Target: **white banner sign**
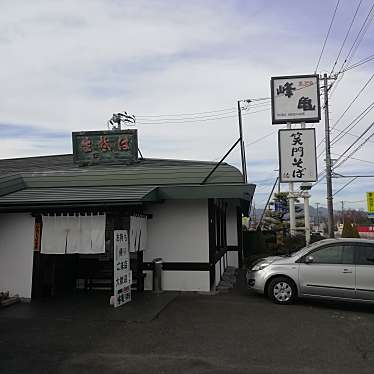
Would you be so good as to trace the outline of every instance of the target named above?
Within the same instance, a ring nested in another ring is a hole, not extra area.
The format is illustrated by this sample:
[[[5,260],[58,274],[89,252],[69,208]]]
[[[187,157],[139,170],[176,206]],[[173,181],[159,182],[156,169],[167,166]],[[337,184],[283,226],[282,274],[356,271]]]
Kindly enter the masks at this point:
[[[319,83],[319,79],[318,75],[302,75],[298,76],[293,76],[271,77],[272,120],[272,124],[279,124],[308,122],[312,123],[319,122],[321,117],[320,108]]]
[[[278,142],[279,150],[279,162],[280,182],[313,182],[317,180],[316,142],[315,137],[315,129],[311,128],[306,129],[279,130]]]
[[[130,301],[131,301],[131,292],[132,274],[130,268],[130,258],[129,249],[128,230],[115,230],[114,233],[114,307],[120,306]]]
[[[147,216],[130,216],[130,252],[142,251],[146,250],[147,244]]]

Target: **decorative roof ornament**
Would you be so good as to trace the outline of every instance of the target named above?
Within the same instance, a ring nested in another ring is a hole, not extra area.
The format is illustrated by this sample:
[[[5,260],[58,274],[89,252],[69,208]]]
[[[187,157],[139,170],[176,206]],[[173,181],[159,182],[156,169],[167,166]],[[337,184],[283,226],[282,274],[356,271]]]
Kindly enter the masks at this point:
[[[129,114],[125,111],[123,112],[117,113],[113,113],[113,114],[110,120],[108,120],[107,125],[109,130],[117,131],[121,130],[123,124],[127,126],[135,126],[136,122],[136,119],[134,115]]]

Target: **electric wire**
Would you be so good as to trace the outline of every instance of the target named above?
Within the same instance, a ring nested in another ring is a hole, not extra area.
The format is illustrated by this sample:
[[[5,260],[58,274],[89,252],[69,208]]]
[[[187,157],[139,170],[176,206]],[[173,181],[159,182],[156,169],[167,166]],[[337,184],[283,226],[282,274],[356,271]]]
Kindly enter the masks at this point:
[[[224,119],[237,118],[237,115],[230,115],[226,116],[221,116],[204,118],[182,119],[167,120],[151,121],[141,121],[137,122],[137,124],[144,125],[164,125],[168,124],[171,125],[176,124],[197,123],[203,122],[220,120]],[[253,111],[247,113],[243,113],[243,116],[246,116],[262,112],[266,112],[270,110],[270,106],[269,108]]]
[[[339,130],[341,133],[334,137],[331,141],[331,145],[335,144],[345,137],[347,133],[351,130],[361,121],[370,113],[370,111],[374,109],[374,101],[349,124],[342,130],[341,131]]]
[[[350,157],[350,159],[351,159],[362,162],[372,164],[374,164],[374,161],[365,160],[360,158],[354,157]],[[339,156],[340,154],[333,153],[331,154]]]
[[[352,27],[355,20],[358,12],[363,0],[360,0],[359,4],[357,6],[351,22],[349,26],[344,39],[340,48],[337,56],[334,63],[330,73],[331,76],[337,64],[341,54],[346,42]]]
[[[334,130],[338,124],[345,115],[349,110],[355,102],[360,96],[364,91],[366,88],[370,83],[374,77],[374,72],[369,79],[365,82],[364,86],[363,86],[352,100],[348,106],[340,116],[334,123],[334,124],[331,129],[332,130]],[[325,137],[318,143],[317,148],[317,149],[322,145],[325,140]]]
[[[364,58],[349,66],[342,71],[342,73],[344,73],[350,70],[354,69],[367,63],[373,60],[374,60],[374,54],[369,56],[365,58]]]
[[[334,193],[333,194],[332,196],[334,196],[343,190],[347,187],[353,182],[357,179],[358,179],[358,177],[354,177],[342,187]]]
[[[336,75],[339,79],[335,82],[334,87],[330,94],[331,97],[335,93],[337,88],[344,77],[344,70],[345,65],[349,63],[353,58],[367,31],[374,17],[374,13],[372,14],[374,7],[374,0],[372,5],[358,33],[357,34],[355,39],[338,72]],[[356,66],[357,67],[360,65]]]
[[[320,53],[316,67],[314,71],[314,73],[316,73],[318,69],[323,53],[329,36],[331,31],[332,26],[335,18],[336,14],[340,1],[341,0],[338,0],[335,7],[327,33],[323,44],[322,49]]]
[[[274,133],[278,131],[276,130],[275,130],[271,132],[266,135],[263,136],[251,142],[245,144],[245,146],[250,146],[255,144],[269,137],[274,134]]]
[[[197,116],[198,117],[217,116],[229,114],[225,112],[236,112],[238,108],[234,107],[229,107],[231,108],[226,108],[207,111],[200,112],[184,113],[163,114],[159,114],[149,115],[151,114],[143,115],[141,114],[136,116],[136,118],[141,119],[145,119],[150,120],[153,118],[160,120],[165,118],[162,117],[171,117],[174,119],[175,116],[176,118],[183,117],[193,117]],[[250,108],[263,106],[268,104],[260,101],[267,101],[272,98],[268,97],[266,98],[251,98]]]
[[[230,111],[235,111],[236,108],[234,107],[230,107],[232,108],[227,108],[214,110],[208,111],[198,112],[188,113],[172,114],[168,114],[148,115],[138,115],[135,117],[140,118],[150,118],[157,117],[155,118],[164,117],[175,117],[201,115],[212,113],[218,113]]]
[[[347,156],[345,157],[346,154],[358,143],[360,139],[362,139],[367,132],[374,126],[374,122],[369,125],[357,139],[337,158],[336,163],[331,169],[333,171],[337,168],[341,166],[352,156],[359,150],[374,136],[374,132],[369,136],[359,145]],[[324,179],[326,175],[326,171],[324,171],[320,173],[319,172],[318,179],[313,185],[314,186],[318,184]],[[341,159],[345,156],[344,160]]]
[[[342,160],[335,165],[332,169],[333,170],[334,170],[339,167],[344,163],[353,155],[359,150],[374,136],[374,132],[371,134],[360,144],[349,154]],[[351,146],[347,148],[339,158],[338,160],[342,157],[351,149],[354,144],[356,144],[359,139],[359,137]],[[363,134],[366,134],[374,125],[374,121],[364,132]]]
[[[353,137],[358,138],[359,136],[359,135],[351,133],[352,132],[338,130],[336,129],[332,130],[335,131],[341,134],[344,134],[349,135]]]
[[[372,16],[372,12],[374,8],[374,0],[371,7],[369,11],[352,45],[348,52],[348,53],[341,66],[339,70],[338,74],[341,73],[344,67],[353,57],[363,39],[364,35],[365,35],[370,24],[373,18]]]
[[[273,131],[263,136],[258,138],[251,142],[245,144],[245,146],[250,146],[258,143],[274,134],[277,130],[273,130]],[[214,162],[221,158],[219,157],[221,156],[217,156],[213,161]]]

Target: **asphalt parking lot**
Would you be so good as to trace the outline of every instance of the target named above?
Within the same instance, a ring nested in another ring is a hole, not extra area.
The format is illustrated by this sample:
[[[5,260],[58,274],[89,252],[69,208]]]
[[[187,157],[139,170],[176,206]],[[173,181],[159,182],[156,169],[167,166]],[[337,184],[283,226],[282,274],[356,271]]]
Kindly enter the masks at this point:
[[[244,290],[234,290],[227,293],[214,296],[191,294],[181,294],[172,300],[155,319],[147,322],[131,322],[66,318],[13,318],[9,313],[5,316],[0,312],[0,373],[53,373],[57,374],[108,373],[264,373],[372,373],[374,365],[374,306],[336,303],[301,301],[291,306],[280,306],[270,303],[267,299]]]

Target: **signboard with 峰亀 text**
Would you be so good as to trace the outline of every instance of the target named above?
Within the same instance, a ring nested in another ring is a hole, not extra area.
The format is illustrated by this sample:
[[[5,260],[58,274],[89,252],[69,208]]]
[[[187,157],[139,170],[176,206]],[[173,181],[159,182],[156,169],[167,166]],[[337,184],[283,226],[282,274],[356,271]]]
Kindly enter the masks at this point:
[[[272,124],[301,123],[315,123],[320,121],[321,117],[320,103],[319,86],[319,79],[318,75],[301,75],[297,76],[287,76],[271,77],[271,84],[272,118]]]
[[[316,146],[315,131],[312,127],[307,129],[291,129],[279,130],[278,138],[279,156],[279,172],[280,182],[313,182],[317,180],[317,169]]]

